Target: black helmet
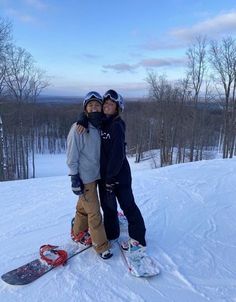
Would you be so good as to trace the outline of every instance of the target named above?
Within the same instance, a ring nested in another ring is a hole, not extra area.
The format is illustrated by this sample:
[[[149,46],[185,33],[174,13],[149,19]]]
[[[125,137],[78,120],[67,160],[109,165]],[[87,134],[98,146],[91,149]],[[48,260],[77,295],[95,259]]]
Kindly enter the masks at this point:
[[[103,104],[105,100],[109,98],[110,99],[116,103],[121,112],[124,110],[124,102],[123,97],[114,90],[111,89],[107,91],[103,96]]]

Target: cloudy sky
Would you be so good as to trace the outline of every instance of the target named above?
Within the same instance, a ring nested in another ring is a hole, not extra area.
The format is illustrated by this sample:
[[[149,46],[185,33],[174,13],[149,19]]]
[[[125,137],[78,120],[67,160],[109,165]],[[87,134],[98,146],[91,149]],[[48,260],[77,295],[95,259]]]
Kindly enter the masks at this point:
[[[220,39],[224,36],[236,36],[236,0],[167,0],[121,0],[117,1],[99,0],[0,0],[0,16],[9,19],[13,25],[13,35],[16,44],[26,49],[33,55],[39,67],[45,70],[50,79],[51,85],[45,93],[53,95],[70,96],[83,96],[88,90],[97,90],[101,93],[110,88],[116,89],[126,96],[145,96],[148,92],[145,80],[148,71],[152,70],[158,74],[165,74],[168,79],[178,79],[184,77],[186,60],[185,55],[187,48],[197,35],[206,35],[211,39]]]

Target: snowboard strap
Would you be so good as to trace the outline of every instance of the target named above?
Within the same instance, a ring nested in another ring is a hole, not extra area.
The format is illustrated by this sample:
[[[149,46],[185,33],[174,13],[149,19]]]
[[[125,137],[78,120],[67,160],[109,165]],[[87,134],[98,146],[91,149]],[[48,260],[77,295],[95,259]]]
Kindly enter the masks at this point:
[[[47,264],[55,267],[56,266],[62,265],[67,261],[68,257],[68,255],[66,251],[64,250],[57,250],[58,246],[53,246],[48,244],[40,247],[40,255],[41,259],[45,261]],[[49,252],[48,256],[50,253],[54,253],[52,254],[59,256],[55,259],[53,259],[47,256],[47,252]]]

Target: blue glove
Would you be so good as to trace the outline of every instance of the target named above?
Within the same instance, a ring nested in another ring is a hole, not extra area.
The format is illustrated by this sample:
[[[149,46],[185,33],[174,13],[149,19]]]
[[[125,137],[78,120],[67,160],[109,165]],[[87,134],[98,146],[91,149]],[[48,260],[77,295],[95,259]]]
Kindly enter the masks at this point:
[[[75,174],[77,175],[71,175],[71,187],[74,194],[78,195],[82,195],[84,192],[84,185],[81,179],[79,174]]]

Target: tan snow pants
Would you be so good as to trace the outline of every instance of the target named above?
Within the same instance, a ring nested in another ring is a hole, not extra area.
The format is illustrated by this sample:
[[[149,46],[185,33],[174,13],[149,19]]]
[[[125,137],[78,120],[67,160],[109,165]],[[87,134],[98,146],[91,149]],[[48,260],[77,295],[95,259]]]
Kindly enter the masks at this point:
[[[109,248],[109,243],[107,239],[104,227],[102,220],[102,217],[100,209],[100,205],[97,192],[97,186],[96,182],[92,182],[84,185],[84,194],[80,196],[80,197],[77,203],[75,219],[73,229],[74,234],[77,235],[81,231],[89,230],[92,240],[93,245],[97,253],[101,253],[105,251]]]

